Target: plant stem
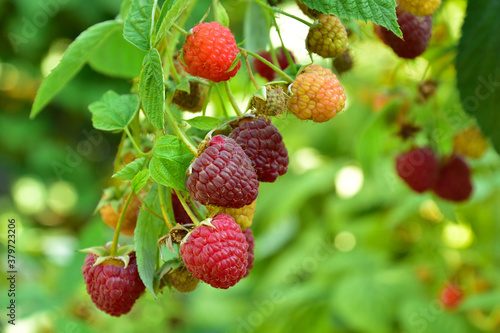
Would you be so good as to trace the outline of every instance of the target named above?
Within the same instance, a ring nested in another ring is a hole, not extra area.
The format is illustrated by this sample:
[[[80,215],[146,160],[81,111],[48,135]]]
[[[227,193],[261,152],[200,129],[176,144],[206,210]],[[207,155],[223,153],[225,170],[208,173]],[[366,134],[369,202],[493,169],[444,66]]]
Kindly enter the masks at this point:
[[[126,135],[125,131],[122,135],[121,140],[119,144],[117,153],[115,158],[113,174],[117,174],[119,166],[121,161],[122,161],[121,156],[121,152],[123,148],[124,143],[126,136]],[[120,181],[116,176],[113,180],[114,190],[115,188],[115,193],[117,197],[121,197],[121,192],[119,187],[120,183]]]
[[[312,23],[306,21],[294,15],[288,13],[276,7],[269,6],[269,5],[260,0],[253,0],[255,1],[260,5],[270,11],[277,13],[282,14],[289,17],[294,19],[310,27],[312,26]]]
[[[191,152],[192,152],[196,157],[198,152],[196,147],[194,145],[187,137],[184,132],[180,129],[178,124],[171,112],[167,104],[165,104],[165,112],[167,116],[167,119],[172,130],[184,143]]]
[[[211,82],[209,86],[209,87],[206,99],[205,99],[202,111],[202,116],[204,116],[206,115],[206,111],[209,101],[211,97],[212,90],[213,84],[213,82]]]
[[[279,27],[276,20],[274,16],[273,15],[272,19],[280,40],[283,50],[284,51],[286,56],[293,75],[295,75],[297,74],[297,70],[294,64],[294,62],[292,58],[290,53],[286,47],[282,38]]]
[[[216,84],[213,85],[215,86],[220,99],[221,105],[224,115],[227,121],[228,119],[229,121],[229,117],[228,112],[225,105],[224,100],[222,96],[221,92],[218,85]]]
[[[242,116],[242,113],[238,106],[232,93],[228,81],[225,81],[224,83],[227,95],[232,106],[237,116]]]
[[[136,150],[138,152],[139,156],[144,157],[148,155],[144,153],[137,144],[134,138],[130,132],[127,126],[126,128],[125,126],[124,130],[129,138],[132,144]]]
[[[248,59],[248,55],[246,52],[246,50],[241,51],[241,53],[243,56],[244,57],[247,68],[249,75],[250,78],[252,82],[258,91],[260,89],[260,85],[257,82],[253,74],[250,63]]]
[[[170,222],[167,214],[165,208],[163,193],[163,187],[160,185],[158,185],[158,192],[161,209],[163,217],[168,229],[171,230],[172,228],[172,226]]]
[[[191,219],[196,227],[198,227],[200,223],[200,222],[184,199],[180,192],[175,189],[174,190],[175,192],[184,209]]]
[[[167,46],[165,49],[165,52],[168,59],[170,67],[170,71],[172,74],[176,83],[179,84],[180,82],[181,81],[174,64],[173,59]]]
[[[288,82],[292,84],[294,80],[288,75],[279,68],[270,62],[259,55],[251,51],[250,51],[240,48],[240,51],[244,51],[248,53],[250,55],[256,58],[271,68]]]
[[[161,220],[163,219],[162,217],[154,212],[153,209],[148,206],[140,195],[137,195],[137,196],[141,203],[147,210],[148,211],[155,216]]]
[[[175,23],[173,23],[172,25],[172,29],[173,28],[179,32],[179,33],[185,37],[187,37],[188,33],[189,32],[186,32],[183,28],[179,26]]]
[[[118,241],[121,228],[126,212],[127,209],[135,193],[131,191],[122,209],[118,223],[115,229],[114,234],[113,240],[111,248],[110,253],[111,256],[115,256],[117,252]]]

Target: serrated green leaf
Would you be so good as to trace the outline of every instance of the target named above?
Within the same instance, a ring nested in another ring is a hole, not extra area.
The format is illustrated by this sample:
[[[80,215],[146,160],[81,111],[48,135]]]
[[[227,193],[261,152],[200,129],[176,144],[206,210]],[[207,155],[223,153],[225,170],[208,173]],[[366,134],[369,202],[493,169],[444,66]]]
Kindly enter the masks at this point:
[[[249,1],[247,7],[244,20],[244,32],[245,40],[244,45],[246,49],[257,52],[258,51],[267,49],[269,42],[269,37],[270,21],[268,12],[266,11],[254,1]]]
[[[222,26],[229,27],[229,23],[230,23],[228,15],[224,7],[219,0],[215,2],[215,6],[213,9],[214,16],[214,20],[222,25]]]
[[[202,130],[211,130],[218,127],[222,124],[223,124],[223,121],[218,118],[206,116],[199,116],[185,121],[192,126]]]
[[[159,28],[157,24],[157,32],[154,45],[157,46],[162,39],[173,24],[182,13],[190,4],[193,0],[166,0],[162,8],[162,13],[165,12],[163,19],[160,22]]]
[[[134,234],[134,239],[138,269],[141,279],[146,287],[156,299],[157,298],[154,287],[154,279],[157,261],[159,252],[157,242],[161,235],[164,223],[148,211],[146,210],[141,210],[137,222],[136,228]],[[160,212],[160,206],[158,198],[158,187],[155,183],[144,200],[147,205],[156,212]]]
[[[138,172],[142,170],[147,159],[145,157],[141,157],[136,159],[128,164],[112,176],[114,178],[118,178],[124,180],[129,180],[133,179]]]
[[[160,139],[154,148],[154,155],[150,162],[150,166],[149,166],[152,178],[160,184],[180,190],[185,190],[185,174],[194,156],[184,144],[184,143],[174,136],[167,135]]]
[[[96,71],[109,76],[127,79],[132,79],[138,77],[142,68],[142,61],[146,53],[138,49],[125,40],[121,31],[120,30],[116,30],[103,41],[95,51],[94,51],[89,60],[89,65]]]
[[[164,115],[165,93],[165,87],[163,75],[163,70],[160,55],[156,49],[151,49],[144,58],[143,67],[141,74],[139,90],[143,107],[147,117],[154,126],[161,130],[164,128]]]
[[[146,169],[141,171],[132,179],[131,186],[132,191],[139,193],[139,192],[147,183],[150,177],[150,173],[148,169]]]
[[[123,31],[124,38],[141,50],[148,51],[151,47],[151,39],[153,34],[154,12],[157,4],[157,0],[133,0],[128,14],[125,20]]]
[[[114,20],[99,23],[89,28],[83,32],[73,41],[64,54],[60,62],[44,80],[40,86],[31,109],[30,118],[34,118],[50,101],[81,69],[91,55],[103,42],[110,35],[121,28],[121,24]]]
[[[397,35],[402,38],[402,33],[397,22],[397,18],[395,8],[397,3],[393,0],[339,0],[335,1],[327,0],[300,0],[308,7],[317,10],[323,13],[331,14],[348,19],[356,19],[364,21],[372,21],[377,24],[385,27],[393,32]]]
[[[500,30],[500,22],[497,18],[500,14],[500,2],[484,0],[468,1],[467,13],[462,30],[462,36],[459,44],[456,63],[457,71],[457,82],[462,104],[466,112],[476,118],[479,125],[485,136],[489,136],[497,152],[500,153],[500,131],[498,131],[498,123],[500,123],[500,114],[497,109],[500,104],[500,57],[500,36],[494,32]]]
[[[120,95],[110,90],[103,95],[100,100],[89,105],[89,109],[92,114],[92,123],[95,128],[106,131],[110,131],[123,130],[130,122],[139,108],[140,105],[138,96],[134,94]]]

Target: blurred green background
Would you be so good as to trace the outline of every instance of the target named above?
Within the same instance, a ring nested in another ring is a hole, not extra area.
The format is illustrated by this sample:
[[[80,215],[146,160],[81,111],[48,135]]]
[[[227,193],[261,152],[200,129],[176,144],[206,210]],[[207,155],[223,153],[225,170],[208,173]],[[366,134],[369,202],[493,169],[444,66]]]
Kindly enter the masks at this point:
[[[273,184],[261,184],[253,230],[256,240],[256,262],[250,276],[228,290],[216,290],[203,283],[190,295],[165,291],[158,301],[146,292],[127,316],[113,318],[95,309],[85,289],[81,269],[85,255],[74,250],[104,244],[112,239],[112,231],[93,212],[113,172],[113,163],[120,136],[93,130],[87,106],[109,89],[126,94],[132,83],[101,75],[87,65],[34,121],[27,118],[40,81],[58,61],[68,44],[90,25],[116,17],[121,1],[54,0],[50,1],[0,0],[0,234],[2,274],[7,270],[7,220],[16,219],[16,326],[6,325],[7,280],[0,279],[1,307],[0,332],[346,332],[457,333],[500,331],[500,158],[491,148],[480,160],[469,160],[474,174],[474,193],[469,203],[450,204],[429,193],[421,195],[412,192],[399,180],[394,169],[395,156],[411,146],[396,136],[401,113],[424,128],[414,141],[419,145],[431,144],[443,154],[451,153],[454,135],[475,122],[462,111],[455,84],[454,58],[467,1],[447,0],[434,18],[434,34],[430,49],[416,61],[401,61],[374,36],[372,24],[349,22],[354,32],[349,42],[356,67],[340,77],[348,98],[347,109],[329,123],[317,124],[299,121],[290,114],[274,121],[282,133],[290,155],[289,172]],[[279,20],[286,46],[294,52],[299,63],[309,63],[303,42],[308,28],[281,16]],[[448,312],[439,307],[439,290],[448,280],[457,283],[466,291],[466,300],[456,312]],[[231,28],[238,42],[242,41],[247,1],[223,1],[231,19]],[[244,66],[230,84],[243,108],[253,92]],[[438,81],[438,93],[427,102],[419,102],[418,84],[428,78]],[[210,2],[201,1],[186,29],[201,19]],[[292,0],[282,7],[303,18]],[[317,57],[314,61],[330,68],[332,64]],[[271,40],[279,45],[274,31]]]

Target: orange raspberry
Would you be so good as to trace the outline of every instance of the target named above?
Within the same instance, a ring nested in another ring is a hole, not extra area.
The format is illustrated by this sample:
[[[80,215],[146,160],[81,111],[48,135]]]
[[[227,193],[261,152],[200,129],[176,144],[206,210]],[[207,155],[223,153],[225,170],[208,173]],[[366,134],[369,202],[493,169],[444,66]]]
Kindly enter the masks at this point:
[[[405,9],[415,16],[425,16],[434,14],[441,5],[441,0],[398,0],[399,4]]]
[[[343,88],[335,75],[328,69],[318,65],[312,65],[305,69],[295,80],[289,89],[292,96],[289,101],[289,109],[300,119],[305,120],[310,119],[316,122],[325,122],[333,118],[336,114],[344,109],[346,98]]]

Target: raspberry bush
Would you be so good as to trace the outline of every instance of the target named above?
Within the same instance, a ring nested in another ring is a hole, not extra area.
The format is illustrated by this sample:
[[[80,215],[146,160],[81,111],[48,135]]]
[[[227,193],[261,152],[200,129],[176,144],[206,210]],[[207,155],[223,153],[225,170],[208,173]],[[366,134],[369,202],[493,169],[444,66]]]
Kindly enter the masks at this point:
[[[458,333],[498,327],[490,298],[498,284],[494,269],[483,263],[495,257],[468,256],[462,249],[472,250],[474,237],[485,239],[486,248],[499,239],[492,237],[493,208],[482,212],[477,205],[493,206],[498,200],[498,159],[492,147],[499,147],[494,114],[484,102],[496,96],[500,79],[483,71],[476,79],[459,73],[460,92],[450,83],[457,68],[453,67],[458,35],[448,20],[457,8],[452,1],[329,1],[325,0],[271,1],[124,0],[114,18],[91,26],[70,44],[57,66],[42,80],[30,114],[35,118],[87,63],[97,72],[121,79],[120,85],[102,79],[98,97],[89,102],[87,115],[96,131],[115,143],[106,154],[113,155],[113,165],[105,164],[106,179],[100,181],[95,217],[103,228],[98,238],[88,237],[79,258],[82,299],[104,313],[131,322],[165,303],[172,328],[180,322],[194,330],[219,330],[216,320],[233,320],[233,331],[390,332],[423,332],[419,310],[440,302],[442,309],[424,323],[437,332],[449,323]],[[472,56],[464,41],[456,60],[464,74]],[[454,114],[442,105],[447,99],[474,110],[470,118],[462,110]],[[242,298],[246,312],[236,319],[222,310],[240,311],[231,298]],[[487,219],[489,230],[476,228],[471,221]],[[77,311],[76,317],[99,326],[99,321]],[[485,65],[493,62],[494,49],[485,54]],[[253,309],[246,297],[258,299]],[[484,112],[492,115],[491,123],[485,120]],[[471,89],[471,80],[481,88]],[[472,5],[472,16],[480,11]]]

